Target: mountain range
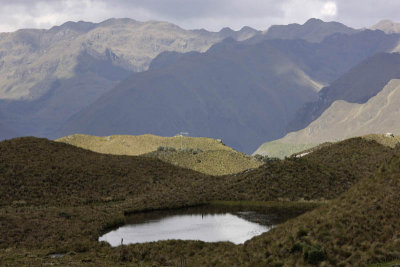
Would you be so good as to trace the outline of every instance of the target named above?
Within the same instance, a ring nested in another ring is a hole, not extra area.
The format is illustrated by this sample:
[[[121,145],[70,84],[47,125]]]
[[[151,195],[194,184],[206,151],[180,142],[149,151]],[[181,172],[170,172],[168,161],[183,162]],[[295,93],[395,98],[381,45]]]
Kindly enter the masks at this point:
[[[342,140],[349,137],[365,135],[371,133],[387,133],[389,137],[393,133],[399,134],[400,130],[400,79],[393,79],[375,96],[364,104],[352,103],[342,100],[335,101],[329,108],[325,110],[319,118],[311,123],[306,127],[298,131],[287,134],[283,139],[277,140],[283,143],[298,144],[308,144],[306,143],[317,144],[330,141]]]
[[[400,23],[394,22],[390,20],[383,20],[379,22],[371,27],[370,29],[375,30],[380,30],[386,33],[391,34],[396,33],[400,33]]]
[[[365,60],[353,68],[330,85],[320,90],[318,101],[306,104],[303,108],[299,110],[291,126],[296,129],[280,139],[265,143],[253,153],[274,156],[285,156],[317,145],[321,143],[342,140],[354,136],[358,136],[373,133],[381,134],[390,133],[398,134],[400,130],[399,107],[400,96],[398,92],[400,85],[400,53],[379,53]]]
[[[265,36],[269,39],[302,39],[311,42],[321,42],[326,37],[336,33],[345,34],[353,34],[359,31],[338,22],[325,22],[319,19],[312,18],[307,21],[302,25],[296,23],[287,25],[273,25],[265,32]]]
[[[56,26],[48,30],[24,29],[9,33],[2,33],[0,37],[0,71],[2,78],[0,82],[0,97],[8,99],[35,99],[47,92],[50,88],[46,82],[49,78],[58,79],[67,79],[73,77],[79,70],[79,65],[84,58],[79,57],[88,52],[93,56],[103,56],[112,59],[112,64],[131,71],[142,71],[147,69],[152,59],[157,56],[160,52],[169,51],[187,52],[192,51],[206,51],[211,45],[228,37],[233,37],[240,40],[255,36],[259,32],[248,27],[237,32],[227,29],[217,33],[203,30],[192,31],[183,29],[170,23],[153,21],[145,22],[140,22],[130,19],[110,19],[99,23],[81,22],[67,22],[60,26]]]
[[[240,151],[251,153],[263,142],[280,138],[287,133],[287,127],[298,115],[298,111],[305,103],[318,101],[319,91],[324,85],[337,79],[362,60],[379,52],[393,49],[399,42],[399,35],[387,35],[380,31],[367,30],[351,34],[335,34],[326,38],[320,43],[311,43],[304,40],[250,40],[239,42],[229,38],[215,45],[203,53],[163,53],[154,59],[148,71],[134,74],[86,108],[69,119],[54,137],[59,137],[76,133],[85,133],[95,135],[130,134],[142,134],[151,133],[170,137],[181,131],[186,131],[195,136],[205,136],[213,138],[222,138],[226,144]]]
[[[377,84],[372,91],[349,89],[340,79],[347,75],[359,80],[362,88],[362,80],[354,70],[362,62],[375,56],[385,62],[385,57],[378,53],[399,51],[400,35],[392,31],[353,29],[340,23],[311,19],[302,25],[294,24],[271,27],[263,32],[246,27],[237,32],[226,27],[217,33],[204,30],[185,30],[166,22],[140,22],[130,19],[111,19],[100,23],[70,22],[45,30],[21,30],[11,33],[0,33],[0,75],[5,78],[0,79],[0,120],[8,132],[16,132],[20,135],[30,135],[56,138],[77,133],[100,135],[123,134],[145,134],[150,133],[165,136],[172,136],[181,131],[187,131],[193,136],[220,138],[228,145],[238,150],[249,153],[254,151],[261,143],[278,139],[291,131],[302,129],[315,119],[338,98],[329,92],[352,91],[357,103],[364,103],[379,92],[390,79],[397,78],[394,69],[381,74],[387,78],[371,82],[368,77],[363,82],[368,85]]]
[[[211,45],[229,37],[241,40],[249,38],[260,32],[245,26],[241,31],[234,31],[226,28],[218,32],[209,32],[205,30],[184,30],[175,25],[165,22],[150,21],[146,22],[140,22],[130,19],[110,19],[100,23],[81,22],[68,22],[47,30],[24,29],[11,33],[1,33],[0,38],[0,111],[5,124],[24,135],[46,136],[62,126],[65,120],[91,103],[118,84],[134,71],[142,71],[147,69],[152,59],[164,51],[186,52],[191,51],[206,51]]]
[[[171,60],[170,57],[176,57],[173,64],[163,63],[159,60],[146,72],[134,73],[130,77],[85,109],[73,116],[58,133],[58,137],[81,132],[95,135],[130,134],[142,134],[151,133],[164,136],[172,136],[182,131],[186,131],[192,136],[205,136],[213,138],[220,138],[228,145],[242,151],[249,152],[257,147],[265,137],[278,138],[284,131],[284,122],[290,121],[297,109],[306,102],[316,99],[316,92],[320,89],[320,85],[306,74],[283,53],[266,42],[247,44],[228,39],[214,46],[204,53],[190,53],[182,55],[168,55],[165,60]],[[278,111],[273,116],[271,110]]]
[[[308,103],[298,111],[295,117],[288,127],[288,131],[294,131],[302,129],[322,114],[334,101],[341,100],[353,103],[366,103],[372,97],[378,94],[387,83],[392,79],[400,78],[400,54],[396,53],[378,53],[356,65],[338,79],[333,82],[328,86],[323,88],[319,93],[317,102]]]

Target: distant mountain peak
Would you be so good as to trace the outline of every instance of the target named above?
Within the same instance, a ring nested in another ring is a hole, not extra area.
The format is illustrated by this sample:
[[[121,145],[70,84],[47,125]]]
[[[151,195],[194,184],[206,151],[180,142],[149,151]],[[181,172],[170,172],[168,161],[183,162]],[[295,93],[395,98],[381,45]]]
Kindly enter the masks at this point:
[[[87,32],[91,30],[96,27],[96,23],[89,22],[83,21],[74,22],[72,21],[68,21],[59,26],[55,26],[50,29],[50,31],[58,31],[67,29],[74,30],[80,32]]]
[[[388,19],[386,19],[379,21],[379,22],[371,27],[372,30],[380,30],[388,34],[399,33],[400,33],[400,23],[394,22]]]
[[[335,34],[352,34],[358,31],[338,22],[324,22],[323,20],[315,18],[311,18],[302,25],[296,23],[287,25],[273,25],[269,28],[265,34],[268,39],[302,39],[306,40],[310,42],[320,42],[326,37]]]
[[[328,23],[323,21],[323,20],[316,18],[311,18],[307,20],[303,25],[312,25],[319,24]]]
[[[225,27],[223,28],[218,32],[223,33],[231,33],[234,31],[232,29],[228,27]]]
[[[248,26],[245,26],[243,27],[238,31],[243,32],[257,32],[257,30]]]

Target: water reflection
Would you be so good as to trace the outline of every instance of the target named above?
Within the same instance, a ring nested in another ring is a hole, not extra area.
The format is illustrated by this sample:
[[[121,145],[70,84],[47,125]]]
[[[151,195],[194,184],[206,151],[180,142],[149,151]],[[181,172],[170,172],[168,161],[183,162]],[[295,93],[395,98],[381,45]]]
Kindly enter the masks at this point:
[[[100,237],[98,241],[105,241],[114,246],[120,245],[122,240],[124,244],[140,243],[171,239],[190,240],[199,240],[207,242],[229,241],[238,244],[243,243],[251,238],[269,230],[275,225],[299,214],[292,214],[285,212],[273,211],[262,209],[255,209],[251,210],[241,207],[217,206],[202,206],[200,207],[169,211],[158,211],[135,214],[126,218],[127,224]]]
[[[189,240],[199,240],[208,242],[229,241],[238,244],[243,243],[247,240],[253,237],[269,230],[269,227],[248,221],[230,213],[225,214],[201,215],[177,215],[158,220],[151,221],[141,224],[123,226],[116,230],[110,232],[100,238],[100,241],[107,241],[113,246],[119,246],[123,237],[124,244],[137,243],[141,243],[155,241],[172,239]]]

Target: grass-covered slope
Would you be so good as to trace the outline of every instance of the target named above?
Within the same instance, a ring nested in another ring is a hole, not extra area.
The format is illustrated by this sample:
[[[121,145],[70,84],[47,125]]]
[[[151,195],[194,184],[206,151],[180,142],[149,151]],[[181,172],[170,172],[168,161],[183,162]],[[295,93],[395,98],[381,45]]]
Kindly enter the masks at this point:
[[[221,140],[209,138],[179,136],[171,137],[163,137],[149,134],[136,136],[128,135],[118,135],[103,137],[79,134],[77,134],[57,139],[56,141],[65,143],[101,153],[120,155],[144,155],[147,157],[157,158],[163,161],[185,168],[192,169],[199,172],[211,175],[223,175],[237,173],[245,170],[259,167],[263,163],[254,158],[242,153],[236,151],[229,147],[224,145]]]
[[[170,164],[154,159],[139,157],[108,155],[100,154],[58,142],[53,142],[45,139],[31,138],[17,138],[0,142],[0,205],[7,205],[13,204],[58,206],[69,205],[80,205],[111,201],[120,201],[130,198],[148,194],[158,195],[153,190],[157,187],[157,192],[161,195],[173,188],[178,188],[182,192],[190,189],[192,182],[201,188],[203,183],[208,184],[214,179],[186,169],[177,168]],[[202,179],[211,180],[201,182]],[[186,187],[180,186],[186,183]]]
[[[238,173],[250,169],[256,168],[262,165],[264,163],[255,158],[239,152],[226,150],[207,150],[209,151],[185,150],[181,151],[158,151],[147,154],[145,156],[153,157],[172,164],[185,168],[192,169],[199,172],[211,175],[224,175]]]
[[[232,176],[225,192],[232,199],[245,200],[273,200],[278,198],[291,200],[308,199],[332,199],[346,191],[353,185],[363,178],[368,176],[374,172],[379,167],[381,163],[389,160],[393,152],[390,147],[386,147],[374,141],[369,141],[362,138],[355,138],[328,145],[322,146],[314,152],[299,158],[294,157],[279,161],[272,161],[254,170]]]
[[[56,141],[69,144],[96,152],[101,153],[120,155],[140,155],[156,151],[160,147],[171,147],[177,149],[199,149],[204,151],[213,150],[224,150],[232,152],[233,149],[223,144],[220,140],[209,138],[187,137],[183,136],[165,137],[149,134],[133,136],[135,135],[115,135],[102,137],[82,134],[75,134],[69,136],[63,137],[56,140]]]
[[[313,147],[317,145],[315,144],[299,144],[285,143],[277,141],[270,141],[272,142],[267,142],[261,145],[253,154],[253,155],[257,155],[257,154],[270,157],[273,158],[280,158],[282,159],[293,154]]]
[[[397,153],[388,164],[383,164],[379,170],[372,175],[364,177],[361,181],[338,198],[328,204],[288,222],[247,244],[246,250],[253,253],[257,250],[260,257],[264,256],[267,263],[276,262],[284,263],[284,266],[304,266],[310,263],[317,265],[321,261],[325,262],[321,266],[363,266],[367,264],[395,260],[400,258],[400,233],[399,229],[400,221],[400,197],[398,193],[400,189],[400,154],[397,148]]]
[[[0,143],[0,262],[13,266],[54,264],[83,266],[88,265],[179,266],[183,260],[189,266],[270,266],[305,266],[310,257],[325,261],[325,266],[338,266],[342,262],[355,266],[396,256],[399,237],[398,226],[399,182],[398,183],[400,154],[393,149],[359,137],[324,147],[299,159],[268,162],[258,169],[234,175],[216,177],[204,175],[150,158],[99,154],[66,144],[35,138],[19,138]],[[112,248],[96,239],[105,229],[124,223],[123,213],[158,208],[171,208],[217,200],[269,200],[288,199],[303,199],[333,199],[314,211],[293,219],[265,234],[240,246],[222,242],[213,244],[193,241],[167,241]],[[63,253],[62,258],[50,258],[51,253]],[[383,167],[379,167],[392,158],[395,153],[395,159]],[[378,178],[372,175],[380,169]]]

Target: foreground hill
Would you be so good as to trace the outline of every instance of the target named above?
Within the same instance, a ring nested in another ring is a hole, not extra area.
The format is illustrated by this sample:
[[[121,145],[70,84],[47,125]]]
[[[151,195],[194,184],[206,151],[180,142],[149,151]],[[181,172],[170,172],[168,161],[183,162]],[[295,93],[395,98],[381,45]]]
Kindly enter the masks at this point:
[[[59,142],[54,142],[44,139],[25,137],[0,142],[0,155],[1,168],[0,172],[1,186],[1,205],[8,205],[19,202],[25,205],[47,205],[51,206],[76,205],[112,201],[119,201],[149,193],[156,187],[161,196],[163,189],[168,191],[170,187],[179,188],[184,180],[189,183],[187,189],[181,188],[182,192],[189,189],[190,180],[200,188],[212,183],[213,178],[185,169],[179,168],[155,159],[138,157],[109,155],[100,154],[79,148]]]
[[[323,148],[302,158],[270,162],[256,170],[236,175],[213,177],[182,169],[160,161],[148,158],[99,154],[62,143],[34,138],[19,138],[0,143],[0,224],[0,258],[2,262],[11,265],[38,265],[49,263],[68,265],[87,265],[88,261],[95,265],[128,264],[159,265],[163,264],[178,265],[183,258],[191,265],[211,265],[216,264],[226,266],[238,265],[249,266],[280,263],[289,266],[294,262],[304,266],[305,262],[325,261],[328,266],[344,261],[357,265],[395,255],[397,242],[392,225],[398,225],[396,189],[397,191],[398,161],[392,162],[381,169],[385,176],[393,174],[393,179],[375,180],[372,175],[384,162],[388,162],[396,150],[359,138],[349,140]],[[357,183],[349,193],[311,212],[292,220],[257,238],[249,241],[243,246],[236,246],[227,242],[209,243],[190,241],[165,241],[112,248],[97,241],[99,234],[124,222],[123,212],[134,212],[159,208],[170,208],[202,203],[215,199],[226,200],[309,199],[334,199]],[[363,252],[365,241],[386,249]],[[61,258],[52,258],[53,253],[61,253]],[[347,223],[352,226],[350,230],[343,231]],[[317,253],[317,258],[302,255]]]
[[[316,199],[332,199],[346,191],[353,185],[365,177],[370,176],[381,164],[392,157],[392,148],[379,144],[375,140],[360,138],[353,138],[347,140],[331,144],[327,144],[322,146],[318,149],[300,158],[295,157],[282,160],[274,160],[254,170],[232,176],[226,194],[231,194],[228,198],[242,200],[246,199],[259,200],[273,200],[278,198],[292,200],[307,199],[305,200]]]
[[[381,168],[371,176],[366,176],[348,191],[328,204],[284,224],[246,244],[246,251],[257,251],[258,255],[265,255],[267,263],[280,262],[287,266],[303,266],[307,264],[318,265],[321,261],[327,266],[364,266],[370,263],[383,262],[398,259],[400,255],[398,250],[400,243],[398,227],[400,220],[400,212],[398,208],[400,201],[398,190],[400,190],[400,154],[397,149],[396,156],[391,159],[389,163],[383,164]],[[395,266],[393,265],[385,265],[381,266]]]

